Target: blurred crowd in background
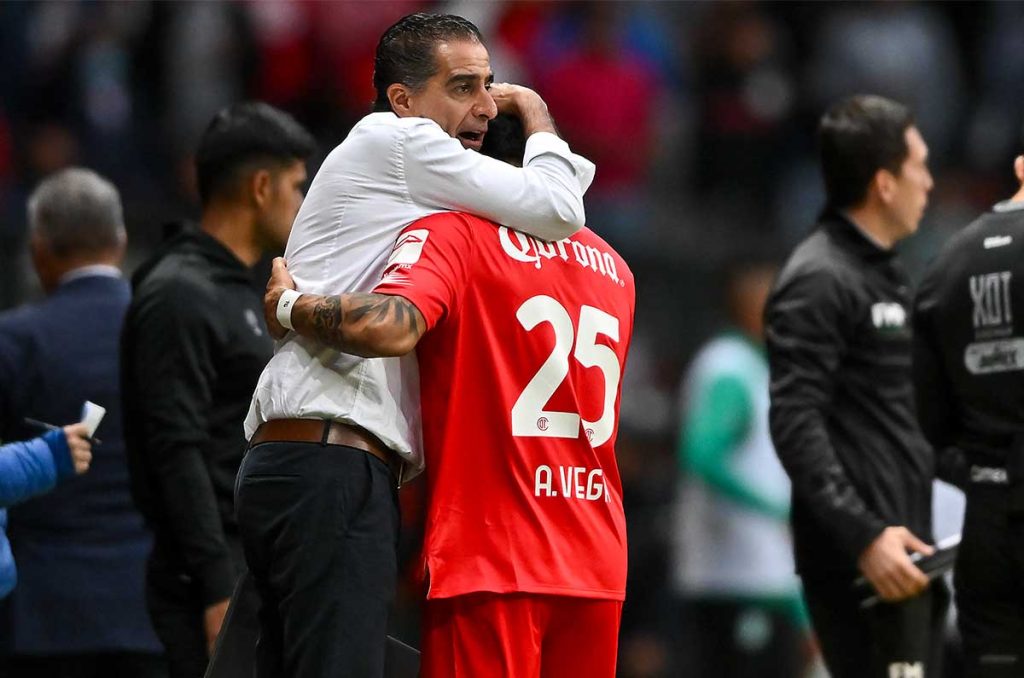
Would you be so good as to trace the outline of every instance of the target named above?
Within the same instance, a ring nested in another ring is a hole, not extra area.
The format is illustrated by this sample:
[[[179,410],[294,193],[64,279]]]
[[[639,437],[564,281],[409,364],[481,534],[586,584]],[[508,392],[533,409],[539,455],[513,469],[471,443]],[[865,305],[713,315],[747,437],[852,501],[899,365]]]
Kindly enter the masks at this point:
[[[1024,3],[492,2],[44,2],[0,4],[0,310],[39,295],[26,250],[25,198],[43,176],[68,165],[85,165],[113,180],[126,205],[129,272],[160,242],[163,223],[197,214],[190,156],[200,132],[219,108],[242,99],[262,99],[291,113],[314,132],[321,146],[309,173],[370,108],[373,49],[382,31],[403,14],[419,10],[448,11],[474,20],[486,37],[496,80],[525,84],[541,92],[571,148],[597,163],[597,178],[587,197],[588,225],[620,250],[636,274],[638,299],[634,341],[623,394],[619,453],[630,538],[630,584],[622,631],[620,670],[624,676],[666,676],[681,625],[672,590],[673,505],[679,483],[680,381],[693,352],[725,322],[724,270],[740,257],[781,258],[809,228],[824,200],[814,154],[813,129],[825,106],[842,96],[863,91],[886,95],[911,105],[929,147],[936,184],[921,231],[902,248],[914,277],[950,234],[1014,189],[1011,162],[1019,147],[1024,110]],[[405,636],[415,635],[415,591],[407,591],[396,622]]]

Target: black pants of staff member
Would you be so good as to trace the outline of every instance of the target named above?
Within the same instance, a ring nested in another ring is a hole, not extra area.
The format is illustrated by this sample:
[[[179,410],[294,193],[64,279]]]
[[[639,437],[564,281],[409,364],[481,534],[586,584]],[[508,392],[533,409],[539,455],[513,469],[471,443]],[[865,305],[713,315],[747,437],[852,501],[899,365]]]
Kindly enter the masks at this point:
[[[155,632],[165,648],[170,678],[202,678],[206,670],[209,657],[204,624],[204,606],[199,585],[184,572],[179,558],[174,555],[174,546],[157,543],[147,563],[146,588],[147,606]],[[241,543],[237,535],[228,535],[228,544],[231,549],[236,571],[240,574],[243,570],[243,560]]]
[[[963,638],[967,678],[1024,678],[1024,514],[1010,511],[1009,503],[1013,490],[1008,485],[972,484],[967,487],[967,504],[962,540],[954,572],[959,627]]]
[[[48,656],[31,656],[21,655],[10,658],[4,662],[5,668],[0,668],[0,675],[4,678],[166,678],[168,674],[165,660],[162,655],[130,652],[97,652]]]
[[[831,678],[941,678],[944,631],[949,596],[944,584],[937,582],[919,596],[899,603],[881,603],[867,609],[860,609],[860,596],[851,585],[854,576],[810,577],[803,575],[804,598]]]
[[[256,678],[379,678],[383,675],[388,611],[395,594],[397,571],[396,549],[399,527],[397,492],[392,474],[383,462],[364,451],[344,446],[301,442],[270,442],[253,446],[245,456],[236,485],[236,509],[247,563],[261,599]]]
[[[681,603],[682,628],[677,646],[679,653],[675,675],[691,678],[792,678],[804,675],[807,662],[806,634],[784,610],[772,600],[732,600],[720,597],[690,597]]]

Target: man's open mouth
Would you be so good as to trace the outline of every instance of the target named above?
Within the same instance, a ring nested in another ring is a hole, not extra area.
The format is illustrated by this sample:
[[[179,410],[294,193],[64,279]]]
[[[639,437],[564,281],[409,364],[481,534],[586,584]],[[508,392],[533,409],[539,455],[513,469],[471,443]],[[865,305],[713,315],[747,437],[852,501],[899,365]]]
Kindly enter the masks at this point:
[[[462,140],[470,142],[474,144],[482,143],[485,133],[483,132],[470,132],[468,131],[459,133],[458,136]]]

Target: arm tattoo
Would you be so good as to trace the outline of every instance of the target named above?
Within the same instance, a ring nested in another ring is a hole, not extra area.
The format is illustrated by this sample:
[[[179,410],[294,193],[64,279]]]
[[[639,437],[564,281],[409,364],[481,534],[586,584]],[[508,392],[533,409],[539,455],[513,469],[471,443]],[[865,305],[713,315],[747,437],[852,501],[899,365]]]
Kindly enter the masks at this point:
[[[411,338],[414,345],[425,329],[421,315],[414,305],[403,297],[377,294],[347,294],[339,296],[318,297],[310,312],[310,331],[321,344],[354,354],[366,356],[392,354],[388,349],[396,342]]]

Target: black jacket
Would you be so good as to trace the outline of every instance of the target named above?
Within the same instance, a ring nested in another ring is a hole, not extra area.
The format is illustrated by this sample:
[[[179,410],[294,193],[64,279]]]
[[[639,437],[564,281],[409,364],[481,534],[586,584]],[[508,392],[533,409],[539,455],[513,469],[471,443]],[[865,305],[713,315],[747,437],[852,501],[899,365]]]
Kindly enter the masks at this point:
[[[914,352],[919,415],[924,432],[936,449],[943,450],[941,470],[951,481],[964,484],[967,464],[1013,468],[1024,464],[1020,454],[1008,459],[1015,437],[1024,431],[1024,288],[1024,204],[1009,203],[1018,209],[988,212],[951,239],[937,259],[931,264],[915,300],[914,317],[915,337]]]
[[[792,519],[797,568],[802,574],[856,572],[856,559],[887,525],[904,525],[925,541],[930,539],[933,456],[917,425],[911,374],[910,300],[907,279],[890,252],[876,246],[842,216],[831,214],[795,250],[779,276],[766,307],[766,337],[771,376],[770,424],[774,446],[793,483]]]
[[[242,427],[259,375],[272,353],[272,343],[263,320],[261,299],[254,287],[249,269],[213,237],[193,229],[187,229],[166,243],[132,278],[134,293],[122,336],[122,370],[126,441],[136,501],[154,531],[157,554],[196,582],[205,605],[230,597],[236,574],[226,537],[237,532],[233,511],[233,485],[246,445]]]

